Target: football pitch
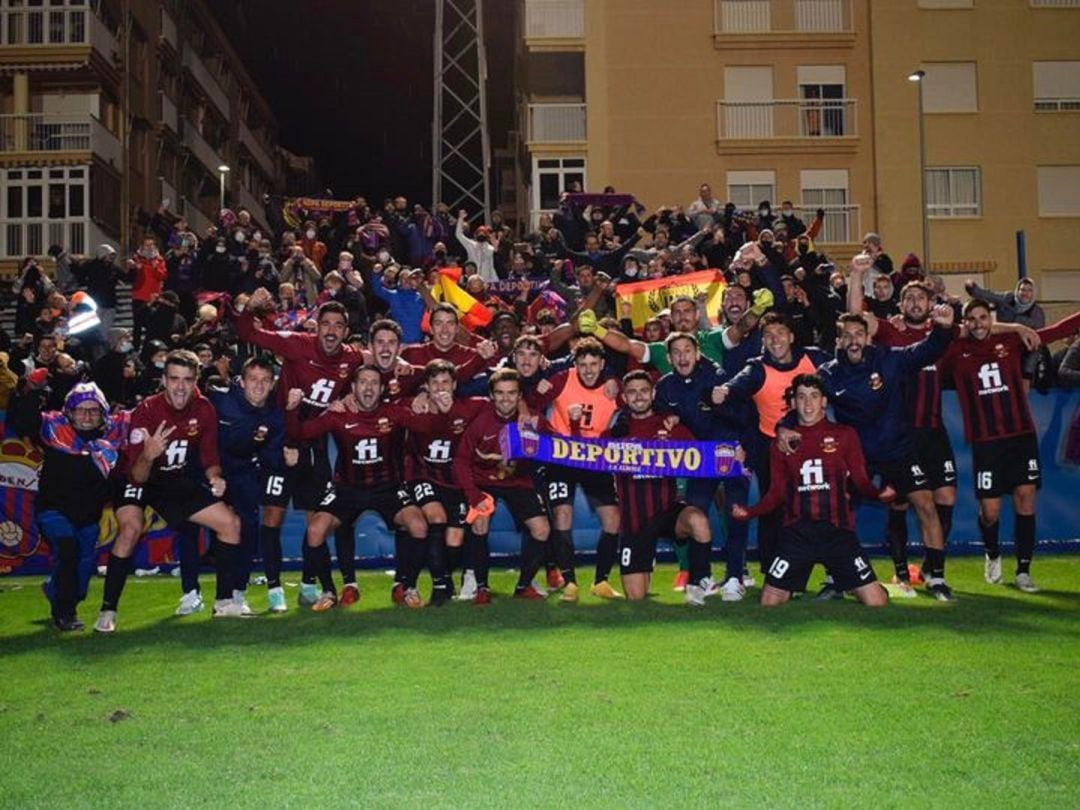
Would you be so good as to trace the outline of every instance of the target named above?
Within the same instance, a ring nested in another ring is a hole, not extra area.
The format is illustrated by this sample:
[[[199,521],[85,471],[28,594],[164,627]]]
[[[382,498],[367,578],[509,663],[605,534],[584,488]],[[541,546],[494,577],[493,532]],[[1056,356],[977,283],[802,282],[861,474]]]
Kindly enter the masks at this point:
[[[0,579],[0,735],[6,751],[1,806],[480,807],[953,806],[1080,806],[1080,556],[1042,556],[1032,567],[1039,595],[983,583],[981,557],[951,559],[948,572],[959,601],[943,605],[923,595],[874,611],[854,603],[801,600],[768,612],[756,605],[757,589],[743,602],[687,607],[671,589],[672,566],[658,568],[653,598],[644,604],[602,603],[584,594],[578,605],[513,601],[511,574],[495,573],[496,602],[485,608],[462,603],[416,611],[389,605],[390,578],[381,572],[362,574],[360,605],[321,615],[295,609],[296,588],[288,588],[290,613],[245,620],[171,616],[181,589],[174,578],[129,579],[115,636],[59,635],[50,628],[38,578]],[[102,593],[96,579],[80,614],[91,625]],[[265,587],[248,592],[253,608],[265,609]],[[204,595],[212,597],[212,578],[203,578]],[[874,560],[880,577],[889,561]]]

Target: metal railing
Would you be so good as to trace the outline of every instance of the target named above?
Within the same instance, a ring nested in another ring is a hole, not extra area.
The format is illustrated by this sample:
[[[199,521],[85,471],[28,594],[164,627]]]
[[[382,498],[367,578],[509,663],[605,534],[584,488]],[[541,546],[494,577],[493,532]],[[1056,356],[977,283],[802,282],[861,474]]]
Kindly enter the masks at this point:
[[[1052,111],[1076,111],[1080,110],[1080,98],[1072,97],[1040,97],[1034,99],[1034,109],[1041,112]]]
[[[746,34],[788,32],[815,33],[846,33],[854,31],[853,9],[851,0],[715,0],[714,13],[714,26],[716,34]]]
[[[0,114],[0,152],[30,152],[89,151],[91,139],[90,116],[66,116],[46,114]]]
[[[218,174],[218,167],[223,164],[223,160],[219,153],[201,136],[195,126],[189,121],[185,121],[183,140],[194,156],[202,162],[212,176],[216,178]]]
[[[825,213],[822,229],[814,241],[823,244],[852,243],[857,242],[861,239],[860,218],[860,205],[825,205],[820,207]],[[796,209],[799,216],[808,227],[816,217],[817,206],[803,206]]]
[[[205,63],[196,52],[189,47],[184,47],[182,59],[182,64],[190,70],[193,76],[219,110],[227,119],[230,114],[230,107],[228,95],[220,83],[213,75]]]
[[[525,38],[577,38],[584,37],[584,0],[525,0]]]
[[[275,165],[270,153],[258,139],[254,133],[242,120],[239,125],[239,140],[253,157],[257,161],[268,176],[273,176],[275,172]]]
[[[1080,8],[1080,0],[1031,0],[1031,7],[1036,8]]]
[[[587,140],[586,107],[585,103],[539,103],[528,105],[528,141],[533,142],[578,142]]]
[[[179,119],[176,104],[164,91],[159,91],[158,94],[160,101],[160,121],[174,133],[179,133],[179,128],[178,123]]]
[[[50,245],[57,244],[63,245],[73,255],[85,254],[87,250],[87,236],[90,223],[88,217],[79,219],[15,221],[6,223],[0,233],[0,258],[21,258],[27,256],[43,256]]]
[[[0,9],[0,45],[28,47],[51,47],[89,44],[110,58],[119,50],[118,41],[114,35],[98,17],[94,15],[88,6],[6,8]]]
[[[777,99],[761,101],[729,101],[721,100],[717,102],[717,139],[788,138],[825,138],[852,137],[857,134],[857,99],[838,99],[788,100]]]

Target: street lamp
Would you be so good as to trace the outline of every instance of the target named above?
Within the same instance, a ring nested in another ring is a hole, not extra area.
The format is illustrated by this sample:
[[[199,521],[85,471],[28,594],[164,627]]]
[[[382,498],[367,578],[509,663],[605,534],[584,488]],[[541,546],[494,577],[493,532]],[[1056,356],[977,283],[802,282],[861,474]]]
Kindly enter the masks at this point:
[[[230,171],[230,166],[222,164],[218,168],[220,184],[220,198],[219,211],[225,208],[226,186],[226,176]]]
[[[923,86],[926,73],[923,69],[919,69],[907,75],[908,80],[917,84],[918,88],[918,122],[919,144],[920,195],[922,211],[922,258],[924,268],[928,274],[930,270],[929,223],[927,199],[926,154]]]

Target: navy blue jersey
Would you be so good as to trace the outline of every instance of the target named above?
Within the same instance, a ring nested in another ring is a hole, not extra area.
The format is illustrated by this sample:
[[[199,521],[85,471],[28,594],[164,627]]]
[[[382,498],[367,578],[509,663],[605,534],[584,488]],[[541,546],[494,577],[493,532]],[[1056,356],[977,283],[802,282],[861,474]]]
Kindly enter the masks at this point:
[[[683,376],[674,371],[663,376],[657,385],[655,399],[655,407],[658,413],[675,413],[681,421],[699,440],[732,441],[739,440],[740,425],[731,407],[725,405],[718,408],[712,405],[711,395],[713,388],[727,382],[728,378],[722,368],[712,360],[702,357],[689,376]]]
[[[835,359],[821,365],[817,371],[825,381],[829,400],[838,422],[855,428],[859,435],[867,462],[871,464],[902,460],[915,454],[903,392],[905,384],[923,367],[934,363],[944,354],[952,338],[952,330],[935,327],[924,341],[908,346],[891,348],[868,346],[863,349],[863,361],[853,365],[842,352]]]
[[[209,398],[218,413],[218,436],[219,450],[224,477],[248,475],[280,469],[284,466],[283,445],[285,427],[284,414],[272,392],[265,406],[257,408],[248,402],[242,389],[235,384],[226,392],[211,392]]]

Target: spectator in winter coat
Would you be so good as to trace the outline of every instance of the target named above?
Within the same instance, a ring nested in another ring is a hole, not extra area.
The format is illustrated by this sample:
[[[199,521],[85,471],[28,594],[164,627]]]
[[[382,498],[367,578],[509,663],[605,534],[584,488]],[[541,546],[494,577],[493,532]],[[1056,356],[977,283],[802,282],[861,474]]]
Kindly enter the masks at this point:
[[[965,281],[965,289],[971,297],[986,300],[994,306],[998,321],[1005,323],[1019,323],[1034,329],[1043,328],[1046,324],[1045,312],[1036,302],[1036,286],[1030,278],[1022,278],[1018,282],[1013,292],[999,293],[982,288],[972,280]]]
[[[144,238],[142,246],[133,258],[128,261],[128,275],[132,285],[131,293],[134,325],[133,338],[136,348],[140,345],[147,326],[150,305],[161,293],[168,274],[164,258],[159,253],[156,239],[151,236]]]

